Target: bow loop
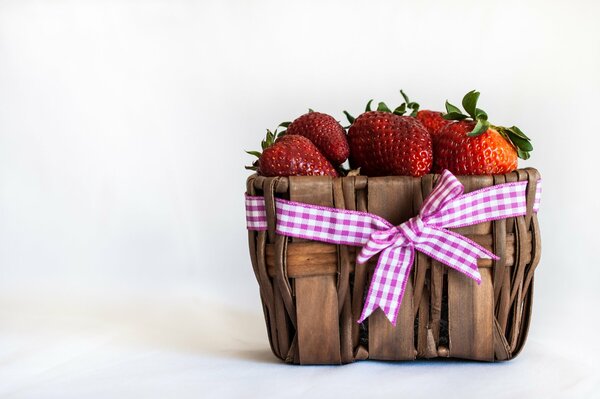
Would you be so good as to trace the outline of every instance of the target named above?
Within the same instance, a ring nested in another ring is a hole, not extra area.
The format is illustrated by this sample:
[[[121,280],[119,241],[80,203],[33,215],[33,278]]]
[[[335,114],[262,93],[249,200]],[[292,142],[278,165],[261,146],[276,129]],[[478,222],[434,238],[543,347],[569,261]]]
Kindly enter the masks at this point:
[[[424,201],[419,214],[425,220],[441,212],[464,193],[464,187],[452,173],[444,169],[435,187]]]

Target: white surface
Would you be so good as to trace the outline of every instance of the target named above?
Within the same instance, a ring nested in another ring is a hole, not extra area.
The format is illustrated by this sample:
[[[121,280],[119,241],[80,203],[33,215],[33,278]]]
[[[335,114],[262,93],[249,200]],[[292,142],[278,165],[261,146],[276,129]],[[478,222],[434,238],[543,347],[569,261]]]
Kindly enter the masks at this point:
[[[586,319],[579,310],[553,309],[567,321],[562,325],[544,324],[535,319],[532,334],[523,353],[513,361],[497,364],[455,361],[423,361],[402,363],[362,362],[344,366],[286,366],[274,358],[268,347],[260,313],[227,306],[196,296],[178,294],[167,297],[139,298],[122,301],[106,300],[75,303],[70,299],[48,298],[43,302],[1,300],[0,397],[21,398],[126,398],[132,397],[155,398],[175,397],[180,398],[296,397],[301,396],[358,398],[409,394],[413,397],[558,398],[596,398],[600,388],[600,368],[596,357],[600,346],[595,333],[583,328],[572,329],[568,326]]]
[[[592,1],[525,2],[521,1],[387,2],[238,2],[234,1],[0,1],[0,395],[28,398],[111,397],[239,397],[259,393],[263,398],[303,392],[318,397],[340,388],[350,396],[404,392],[431,397],[513,397],[526,392],[532,397],[600,397],[597,335],[600,273],[595,251],[599,218],[597,171],[599,141],[595,119],[600,103],[600,3]],[[251,161],[241,150],[255,148],[266,128],[295,117],[310,107],[342,118],[342,108],[357,114],[370,97],[398,104],[401,86],[425,108],[441,108],[446,97],[455,103],[472,87],[482,91],[481,104],[497,124],[517,124],[533,138],[535,150],[529,164],[538,168],[544,177],[544,195],[540,217],[544,249],[536,284],[534,318],[525,352],[515,361],[504,364],[418,362],[413,364],[363,363],[339,368],[282,366],[269,354],[255,280],[247,256],[242,195],[247,174],[241,167]]]

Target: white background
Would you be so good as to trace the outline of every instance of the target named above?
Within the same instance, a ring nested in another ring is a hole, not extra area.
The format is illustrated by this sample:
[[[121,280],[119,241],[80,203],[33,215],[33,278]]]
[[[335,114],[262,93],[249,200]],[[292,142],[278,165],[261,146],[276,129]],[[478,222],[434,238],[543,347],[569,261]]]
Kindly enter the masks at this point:
[[[301,393],[316,397],[339,391],[346,397],[407,393],[414,396],[443,397],[596,397],[600,396],[598,320],[600,265],[597,255],[598,239],[598,111],[600,107],[600,3],[592,1],[493,1],[411,2],[127,1],[0,1],[0,396],[21,398],[160,397],[290,396]],[[369,97],[398,106],[402,87],[425,108],[441,109],[446,98],[458,104],[464,93],[475,88],[482,92],[480,103],[496,124],[517,124],[533,139],[534,151],[528,165],[539,169],[545,181],[540,220],[544,250],[536,281],[534,315],[528,343],[519,358],[509,363],[422,362],[393,364],[367,362],[341,367],[296,367],[280,364],[269,352],[256,284],[248,258],[242,197],[250,158],[241,150],[257,148],[265,130],[305,112],[308,106],[341,119],[343,108],[358,114]]]

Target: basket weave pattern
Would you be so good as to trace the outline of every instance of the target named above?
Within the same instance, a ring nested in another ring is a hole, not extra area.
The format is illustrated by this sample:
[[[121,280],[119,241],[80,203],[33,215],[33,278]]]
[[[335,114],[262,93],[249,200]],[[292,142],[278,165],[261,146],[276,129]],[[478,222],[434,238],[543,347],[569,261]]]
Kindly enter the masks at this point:
[[[267,178],[255,175],[248,177],[247,194],[265,196],[268,231],[248,231],[251,261],[259,286],[269,340],[273,354],[286,362],[300,364],[341,364],[366,359],[389,360],[413,360],[417,358],[449,357],[488,361],[512,359],[521,351],[527,335],[531,313],[534,270],[539,262],[541,246],[538,222],[533,206],[539,174],[536,169],[526,168],[504,175],[458,177],[467,192],[497,184],[527,180],[527,215],[480,224],[452,230],[491,250],[501,258],[496,261],[484,259],[478,261],[482,281],[480,285],[421,253],[417,255],[398,315],[397,327],[393,327],[379,308],[362,324],[355,323],[360,315],[376,259],[365,265],[357,265],[355,260],[357,248],[286,237],[276,234],[275,197],[312,204],[374,213],[397,225],[416,215],[424,199],[434,187],[437,175],[427,175],[421,178],[399,176],[370,178],[361,176],[332,179],[328,177],[281,177]]]

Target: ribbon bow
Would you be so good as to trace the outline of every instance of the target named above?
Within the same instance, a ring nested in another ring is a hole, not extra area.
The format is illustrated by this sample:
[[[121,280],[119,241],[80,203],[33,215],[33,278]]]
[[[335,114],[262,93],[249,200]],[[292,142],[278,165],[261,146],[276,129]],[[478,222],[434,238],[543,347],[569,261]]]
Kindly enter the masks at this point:
[[[373,232],[357,257],[357,261],[362,264],[375,255],[381,252],[372,280],[367,297],[359,322],[367,318],[377,307],[381,308],[394,326],[405,287],[413,264],[415,250],[422,252],[442,263],[459,271],[480,283],[481,278],[477,265],[477,258],[499,259],[493,253],[463,236],[450,231],[445,228],[464,226],[467,217],[459,215],[456,211],[467,208],[457,203],[464,191],[464,187],[449,171],[444,171],[437,185],[425,200],[418,215],[399,225]]]
[[[342,245],[363,246],[357,257],[358,263],[363,264],[376,254],[380,254],[361,315],[358,322],[362,322],[379,306],[394,326],[397,315],[414,260],[415,249],[481,283],[481,278],[476,261],[481,258],[498,259],[494,254],[471,240],[447,229],[467,226],[489,221],[524,215],[527,210],[526,195],[527,181],[523,181],[492,186],[465,194],[463,186],[453,174],[445,170],[432,191],[424,201],[419,214],[400,225],[395,226],[378,216],[368,213],[311,205],[276,198],[277,233],[286,236],[308,239]],[[249,230],[267,230],[264,198],[246,196],[247,225]],[[533,210],[538,212],[541,193],[541,182],[538,180]]]

